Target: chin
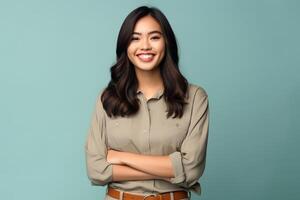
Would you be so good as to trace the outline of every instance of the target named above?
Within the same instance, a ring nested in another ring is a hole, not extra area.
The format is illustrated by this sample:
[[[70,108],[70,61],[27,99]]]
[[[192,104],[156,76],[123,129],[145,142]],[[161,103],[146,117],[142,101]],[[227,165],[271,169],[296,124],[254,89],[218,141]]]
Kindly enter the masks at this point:
[[[135,67],[140,70],[147,71],[152,71],[157,69],[159,67],[155,65],[153,66],[154,65],[148,66],[144,64],[137,64]]]

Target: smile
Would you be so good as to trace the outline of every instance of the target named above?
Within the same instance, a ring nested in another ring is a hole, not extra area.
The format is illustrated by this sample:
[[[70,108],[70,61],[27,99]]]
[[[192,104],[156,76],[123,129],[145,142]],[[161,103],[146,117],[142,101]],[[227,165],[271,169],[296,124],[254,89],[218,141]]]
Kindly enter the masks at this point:
[[[151,62],[154,58],[155,54],[139,54],[137,55],[139,59],[143,62]]]

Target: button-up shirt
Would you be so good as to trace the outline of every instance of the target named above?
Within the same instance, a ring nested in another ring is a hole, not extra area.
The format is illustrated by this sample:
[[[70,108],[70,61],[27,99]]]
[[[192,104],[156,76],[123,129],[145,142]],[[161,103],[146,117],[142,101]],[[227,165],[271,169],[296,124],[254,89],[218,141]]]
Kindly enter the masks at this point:
[[[180,190],[191,191],[201,195],[201,189],[199,179],[203,174],[205,166],[209,124],[209,111],[208,96],[203,87],[189,83],[187,103],[185,106],[182,118],[178,118],[166,117],[167,111],[167,105],[163,97],[164,93],[164,89],[159,90],[153,97],[147,100],[142,91],[136,90],[137,97],[140,101],[140,107],[137,113],[129,117],[123,117],[119,116],[110,118],[106,113],[100,99],[103,89],[97,96],[95,108],[91,117],[91,124],[87,134],[85,146],[87,174],[92,185],[108,185],[114,188],[134,193],[153,194]],[[146,155],[150,155],[169,156],[173,167],[174,175],[169,181],[155,179],[151,180],[124,181],[116,182],[112,181],[112,164],[106,161],[107,149],[129,152]]]

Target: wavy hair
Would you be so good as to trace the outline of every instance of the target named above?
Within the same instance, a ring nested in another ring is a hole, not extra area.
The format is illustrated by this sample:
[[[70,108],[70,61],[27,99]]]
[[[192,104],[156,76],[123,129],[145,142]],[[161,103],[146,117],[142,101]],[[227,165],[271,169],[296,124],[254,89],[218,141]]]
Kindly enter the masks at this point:
[[[178,54],[178,49],[175,35],[165,15],[157,8],[153,7],[142,6],[135,9],[127,16],[122,24],[118,35],[116,51],[116,63],[110,68],[111,76],[111,80],[103,91],[101,97],[101,101],[106,112],[109,117],[116,116],[129,116],[135,114],[139,109],[139,105],[140,103],[136,93],[138,86],[138,81],[136,76],[134,67],[127,55],[127,49],[130,43],[136,22],[141,18],[148,15],[152,16],[160,25],[165,42],[165,54],[159,65],[160,71],[164,86],[164,93],[163,97],[167,106],[167,119],[175,113],[174,118],[178,117],[181,118],[183,114],[184,105],[187,104],[184,97],[188,97],[188,81],[181,73],[178,66],[179,59]]]

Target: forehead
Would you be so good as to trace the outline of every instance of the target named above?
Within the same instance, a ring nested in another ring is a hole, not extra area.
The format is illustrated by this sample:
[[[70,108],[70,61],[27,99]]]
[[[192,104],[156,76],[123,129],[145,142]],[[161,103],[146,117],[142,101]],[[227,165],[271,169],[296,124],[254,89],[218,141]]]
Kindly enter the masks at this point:
[[[161,31],[161,29],[160,25],[153,17],[148,15],[148,16],[143,17],[139,19],[135,25],[134,30],[134,32],[147,33],[153,31]]]

